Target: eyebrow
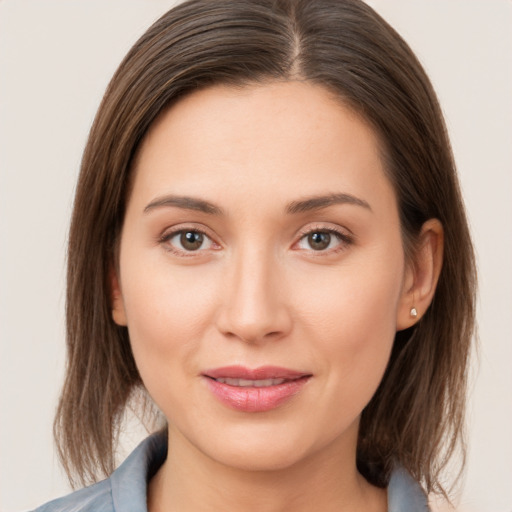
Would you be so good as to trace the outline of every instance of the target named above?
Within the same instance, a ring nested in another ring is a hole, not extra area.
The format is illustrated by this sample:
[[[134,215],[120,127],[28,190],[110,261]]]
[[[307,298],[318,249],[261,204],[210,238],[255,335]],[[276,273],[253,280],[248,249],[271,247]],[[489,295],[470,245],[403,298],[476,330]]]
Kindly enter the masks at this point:
[[[342,204],[347,204],[359,206],[372,211],[370,204],[364,200],[350,194],[342,193],[335,193],[326,195],[313,197],[302,200],[291,202],[287,207],[286,212],[292,214],[302,213],[314,210],[319,210],[333,205]]]
[[[290,202],[286,208],[287,213],[292,214],[302,213],[314,210],[319,210],[337,204],[349,204],[362,207],[371,211],[370,205],[364,200],[350,194],[342,193],[337,193],[320,196],[316,196],[302,200]],[[206,200],[185,196],[167,195],[155,199],[148,204],[144,209],[145,214],[150,212],[155,209],[165,207],[176,207],[189,210],[198,211],[212,215],[223,215],[222,209]]]
[[[188,196],[183,196],[167,195],[155,199],[148,204],[144,209],[144,213],[148,213],[155,209],[165,207],[176,207],[189,210],[199,211],[207,214],[220,215],[223,213],[221,209],[208,201],[197,198],[193,198]]]

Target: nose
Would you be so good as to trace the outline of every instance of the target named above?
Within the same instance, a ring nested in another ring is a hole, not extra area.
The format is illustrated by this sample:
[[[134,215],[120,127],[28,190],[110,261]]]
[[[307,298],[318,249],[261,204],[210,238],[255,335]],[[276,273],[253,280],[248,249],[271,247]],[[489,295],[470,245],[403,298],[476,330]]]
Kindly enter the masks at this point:
[[[292,319],[282,273],[276,259],[260,250],[242,251],[231,263],[230,268],[222,284],[223,288],[220,292],[224,297],[217,316],[217,328],[226,337],[243,341],[247,343],[256,344],[271,340],[278,340],[288,335],[292,328]]]

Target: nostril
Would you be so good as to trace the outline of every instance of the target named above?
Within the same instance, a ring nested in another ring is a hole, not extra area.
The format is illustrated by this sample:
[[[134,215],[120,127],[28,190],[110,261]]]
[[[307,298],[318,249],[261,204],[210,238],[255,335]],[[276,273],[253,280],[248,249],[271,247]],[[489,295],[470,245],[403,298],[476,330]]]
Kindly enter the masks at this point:
[[[276,330],[277,331],[273,331],[266,333],[261,334],[263,335],[249,335],[245,334],[243,335],[230,331],[224,332],[223,335],[230,339],[237,339],[247,344],[252,344],[257,343],[261,341],[279,338],[284,335],[284,333]]]

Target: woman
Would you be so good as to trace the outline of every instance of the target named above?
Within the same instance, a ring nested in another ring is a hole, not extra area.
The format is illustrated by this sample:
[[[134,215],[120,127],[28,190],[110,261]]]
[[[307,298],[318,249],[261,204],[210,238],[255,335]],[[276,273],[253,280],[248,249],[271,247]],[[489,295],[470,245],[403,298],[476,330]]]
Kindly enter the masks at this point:
[[[429,80],[407,45],[378,15],[360,1],[195,1],[183,3],[162,17],[133,47],[112,79],[89,136],[77,189],[69,243],[67,314],[68,328],[68,370],[55,425],[62,460],[71,478],[83,484],[112,473],[114,444],[124,407],[149,395],[165,418],[166,428],[144,442],[107,480],[51,503],[39,510],[287,510],[426,510],[425,492],[442,492],[441,471],[461,441],[466,369],[474,316],[474,262],[467,224],[441,113]]]

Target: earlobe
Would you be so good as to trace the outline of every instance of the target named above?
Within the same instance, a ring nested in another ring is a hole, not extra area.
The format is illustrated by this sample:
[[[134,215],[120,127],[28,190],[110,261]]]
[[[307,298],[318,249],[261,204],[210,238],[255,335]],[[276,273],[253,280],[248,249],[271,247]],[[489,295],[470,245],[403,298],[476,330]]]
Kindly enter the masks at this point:
[[[425,313],[433,300],[443,262],[443,227],[438,219],[429,219],[423,226],[419,238],[418,248],[406,272],[402,294],[397,314],[397,330],[405,329],[416,324]]]
[[[116,270],[112,268],[110,274],[110,289],[111,297],[112,317],[115,323],[120,326],[127,326],[126,316],[122,294]]]

